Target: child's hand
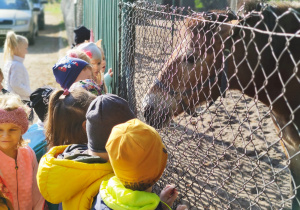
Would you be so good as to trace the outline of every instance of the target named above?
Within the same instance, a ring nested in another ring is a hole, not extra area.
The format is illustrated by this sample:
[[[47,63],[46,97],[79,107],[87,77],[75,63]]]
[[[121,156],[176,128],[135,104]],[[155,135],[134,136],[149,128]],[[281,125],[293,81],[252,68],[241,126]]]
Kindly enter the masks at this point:
[[[188,210],[187,206],[185,205],[181,205],[177,206],[176,210]]]
[[[166,185],[166,187],[161,191],[160,196],[161,201],[165,202],[169,207],[173,207],[172,206],[178,195],[178,191],[175,189],[175,185]],[[163,204],[163,209],[165,210],[169,209],[164,205]]]
[[[111,67],[108,71],[108,74],[112,77],[113,76],[113,72]]]

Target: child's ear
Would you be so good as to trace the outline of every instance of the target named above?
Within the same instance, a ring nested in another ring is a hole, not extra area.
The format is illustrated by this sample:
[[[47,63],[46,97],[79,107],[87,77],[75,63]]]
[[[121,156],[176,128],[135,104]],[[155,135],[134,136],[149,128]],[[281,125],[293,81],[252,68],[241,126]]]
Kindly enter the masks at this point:
[[[87,120],[83,121],[82,126],[86,133],[86,121]]]
[[[101,42],[102,44],[102,39],[98,40],[96,43],[97,47],[102,48],[101,46],[102,46]]]

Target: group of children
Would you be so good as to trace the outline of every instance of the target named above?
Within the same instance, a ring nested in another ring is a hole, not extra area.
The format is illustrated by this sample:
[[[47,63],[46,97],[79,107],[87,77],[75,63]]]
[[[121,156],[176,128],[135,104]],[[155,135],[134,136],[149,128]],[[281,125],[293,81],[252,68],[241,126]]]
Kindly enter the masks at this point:
[[[71,50],[53,66],[53,74],[62,89],[56,90],[50,87],[41,87],[31,93],[28,74],[23,64],[28,45],[28,41],[25,37],[9,32],[5,42],[4,53],[7,60],[3,70],[4,75],[0,74],[0,84],[4,78],[5,90],[1,84],[0,106],[0,209],[62,209],[66,210],[83,209],[121,210],[126,209],[170,209],[178,195],[174,185],[167,185],[158,196],[152,192],[152,186],[160,179],[167,164],[167,151],[157,131],[150,126],[137,119],[125,100],[116,95],[107,93],[106,85],[113,75],[110,69],[105,77],[104,72],[106,66],[101,43],[88,42],[86,34],[90,31],[83,26],[74,31],[77,36],[75,48]],[[31,107],[40,119],[28,129],[28,116]],[[178,205],[177,210],[187,209],[186,205]]]

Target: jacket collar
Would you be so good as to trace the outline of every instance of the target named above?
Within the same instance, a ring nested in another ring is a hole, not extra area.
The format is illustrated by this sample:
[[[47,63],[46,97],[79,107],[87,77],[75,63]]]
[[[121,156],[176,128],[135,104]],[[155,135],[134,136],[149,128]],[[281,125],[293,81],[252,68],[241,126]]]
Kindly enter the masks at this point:
[[[18,56],[15,56],[14,54],[13,59],[14,61],[18,61],[22,63],[24,62],[24,58],[22,58]]]
[[[110,208],[116,210],[132,210],[136,209],[145,210],[151,210],[155,209],[159,204],[160,200],[159,196],[154,193],[147,192],[143,191],[135,191],[125,188],[118,178],[115,176],[106,181],[103,181],[100,187],[100,193],[101,197],[106,205]]]

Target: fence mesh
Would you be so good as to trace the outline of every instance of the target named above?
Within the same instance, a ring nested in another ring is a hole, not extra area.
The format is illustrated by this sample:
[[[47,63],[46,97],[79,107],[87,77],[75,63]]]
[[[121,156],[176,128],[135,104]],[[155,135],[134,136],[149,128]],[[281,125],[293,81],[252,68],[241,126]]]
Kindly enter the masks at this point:
[[[188,205],[189,209],[291,209],[296,192],[291,190],[291,182],[295,189],[296,182],[291,176],[289,167],[292,159],[299,155],[299,102],[297,92],[300,82],[298,69],[299,65],[299,50],[294,48],[295,44],[299,44],[300,14],[296,9],[290,9],[295,5],[289,4],[287,10],[283,5],[279,13],[269,7],[243,8],[237,17],[231,12],[204,13],[200,15],[192,14],[188,16],[182,15],[182,9],[143,2],[120,4],[121,17],[120,64],[121,69],[119,94],[128,100],[132,109],[140,119],[158,128],[160,134],[169,154],[167,167],[160,181],[154,188],[157,193],[167,184],[173,182],[180,193],[175,205],[182,203]],[[295,153],[284,154],[290,148],[293,142],[295,146]],[[283,138],[289,135],[295,139],[286,142]],[[283,110],[286,121],[282,120],[281,110]],[[235,22],[229,22],[230,16],[234,16]],[[227,28],[229,32],[227,36],[223,36]],[[287,74],[281,71],[285,66]],[[245,72],[239,73],[243,67]],[[262,11],[267,11],[268,17]],[[226,90],[226,95],[220,96]],[[191,28],[186,28],[187,23]]]

